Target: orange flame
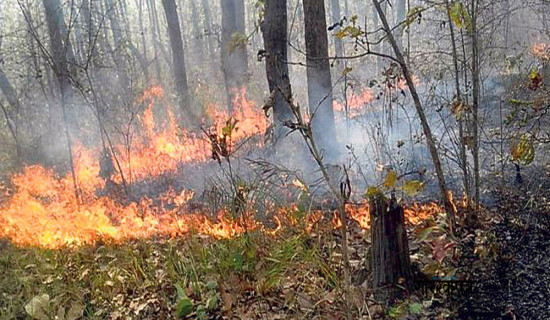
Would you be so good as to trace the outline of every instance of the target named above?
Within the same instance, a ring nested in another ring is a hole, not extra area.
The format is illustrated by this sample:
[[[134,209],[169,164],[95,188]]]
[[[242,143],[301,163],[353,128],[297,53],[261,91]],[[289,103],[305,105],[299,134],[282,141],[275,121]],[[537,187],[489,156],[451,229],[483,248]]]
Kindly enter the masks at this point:
[[[348,116],[352,118],[358,116],[363,113],[366,106],[374,100],[374,94],[372,90],[366,87],[357,94],[351,92],[347,93],[347,104]],[[345,112],[346,108],[346,104],[335,100],[333,106],[334,111],[341,112]]]
[[[536,43],[538,44],[534,44],[531,48],[531,52],[534,56],[542,61],[550,61],[550,45],[546,43]]]
[[[251,213],[244,213],[238,218],[230,218],[229,212],[222,210],[218,212],[216,221],[199,212],[190,212],[188,204],[195,193],[191,190],[176,191],[171,189],[157,197],[156,201],[145,197],[138,202],[123,204],[113,198],[98,195],[98,191],[105,187],[105,181],[99,177],[99,150],[89,150],[77,143],[73,151],[79,199],[76,194],[71,174],[59,177],[53,171],[40,166],[25,167],[21,173],[12,175],[10,192],[6,192],[4,187],[0,188],[0,238],[8,238],[15,244],[54,248],[92,244],[102,241],[120,241],[158,236],[169,237],[181,236],[193,231],[218,238],[232,237],[248,231],[260,229],[272,234],[281,229],[284,223],[295,225],[300,224],[288,213],[297,210],[295,205],[278,210],[274,218],[278,227],[270,231],[253,218]],[[153,110],[155,100],[164,96],[161,87],[150,87],[136,102],[148,105],[140,118],[140,124],[144,129],[144,136],[133,143],[129,153],[124,146],[115,146],[124,175],[133,179],[141,179],[175,171],[180,163],[207,161],[210,157],[210,144],[196,134],[178,128],[173,114],[168,111],[168,123],[164,129],[156,129]],[[251,136],[265,133],[267,126],[265,116],[247,97],[244,88],[236,96],[234,103],[238,107],[232,115],[237,122],[232,134],[232,144]],[[410,223],[415,223],[441,210],[436,204],[426,205],[413,205],[404,211]],[[368,204],[346,207],[347,214],[363,228],[369,228]],[[221,136],[228,113],[210,105],[209,114],[217,132]],[[308,231],[323,218],[322,212],[315,211],[307,217],[305,224]],[[111,177],[116,182],[122,182],[120,172]],[[300,181],[294,183],[297,187],[307,189]],[[338,226],[339,222],[336,216],[333,223]],[[357,98],[356,103],[361,104],[363,100]]]

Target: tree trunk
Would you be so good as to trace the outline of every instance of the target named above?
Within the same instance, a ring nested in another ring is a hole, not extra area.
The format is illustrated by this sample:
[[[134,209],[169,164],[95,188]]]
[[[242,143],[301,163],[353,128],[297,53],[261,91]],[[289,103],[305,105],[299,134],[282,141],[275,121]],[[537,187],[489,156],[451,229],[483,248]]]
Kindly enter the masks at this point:
[[[8,102],[11,106],[13,112],[10,112],[0,103],[4,115],[9,129],[16,145],[16,152],[17,160],[21,160],[22,153],[21,146],[19,142],[19,137],[16,123],[15,120],[20,111],[20,105],[18,96],[16,91],[9,80],[5,74],[3,69],[0,66],[0,89]],[[0,16],[0,61],[3,61],[3,55],[1,49],[3,41],[2,27],[1,23],[2,21]],[[0,15],[2,12],[2,7],[0,1]]]
[[[479,207],[480,195],[480,184],[479,151],[479,145],[478,126],[479,128],[478,116],[480,93],[480,84],[479,49],[477,23],[478,9],[477,0],[472,0],[471,10],[472,24],[472,76],[473,86],[472,90],[473,98],[473,106],[472,110],[473,116],[472,130],[473,140],[473,146],[472,151],[474,166],[474,202],[476,209]]]
[[[326,20],[324,1],[316,0],[303,0],[305,27],[305,36],[306,52],[309,111],[311,116],[313,135],[321,149],[324,149],[325,155],[334,156],[337,148],[336,141],[336,135],[334,119],[332,87],[330,65],[328,58],[328,44]]]
[[[401,51],[393,35],[383,10],[378,0],[373,0],[373,2],[377,11],[388,39],[392,47],[398,62],[401,68],[415,105],[416,111],[422,126],[426,141],[432,160],[438,181],[441,196],[447,212],[450,227],[451,225],[451,232],[454,226],[454,213],[452,204],[450,202],[445,181],[445,178],[435,142],[419,96],[410,71]]]
[[[111,30],[114,42],[114,48],[113,57],[120,83],[121,88],[124,92],[129,89],[130,81],[127,73],[126,68],[122,54],[124,52],[123,47],[123,38],[121,33],[122,29],[117,12],[112,0],[106,0],[106,5],[107,15],[109,19],[111,27]]]
[[[211,56],[211,60],[216,60],[216,51],[217,43],[216,45],[214,30],[213,31],[212,15],[210,7],[208,0],[202,0],[202,7],[204,18],[204,33],[207,38],[208,50]]]
[[[407,0],[397,0],[396,6],[397,5],[395,18],[395,22],[396,26],[399,25],[405,21],[407,9]],[[402,52],[404,51],[403,41],[404,25],[405,24],[403,24],[395,30],[395,34],[396,40]]]
[[[458,104],[462,104],[463,101],[460,84],[460,79],[458,51],[456,41],[455,31],[453,26],[453,22],[451,16],[451,11],[449,0],[446,0],[445,3],[447,12],[447,16],[451,38],[453,62],[454,70],[456,97]],[[459,161],[463,176],[464,194],[468,195],[470,194],[468,168],[468,162],[466,154],[466,145],[464,136],[463,123],[463,119],[457,119],[458,123],[459,135]]]
[[[204,57],[204,42],[201,36],[201,22],[200,15],[198,11],[196,1],[190,1],[191,13],[192,27],[193,25],[192,32],[192,44],[196,49],[196,58],[200,61],[199,66],[204,67],[206,61],[207,61]]]
[[[176,90],[178,97],[178,101],[182,114],[188,117],[186,120],[190,123],[194,123],[194,117],[190,109],[190,102],[186,72],[184,51],[178,15],[177,14],[175,0],[162,0],[168,25],[168,30],[172,51],[173,64],[172,68],[173,68]]]
[[[68,153],[68,157],[74,185],[75,197],[78,202],[79,194],[73,159],[71,138],[68,127],[68,118],[67,105],[72,96],[70,85],[70,77],[67,57],[69,49],[69,44],[64,44],[62,36],[63,14],[62,8],[59,0],[43,0],[47,25],[50,39],[50,54],[52,58],[52,68],[58,80],[61,96],[61,105],[64,131],[67,141]]]
[[[153,49],[154,57],[156,79],[160,83],[162,83],[162,76],[160,64],[160,47],[158,41],[160,34],[158,31],[158,22],[156,8],[154,0],[148,0],[147,5],[148,5],[149,19],[149,26],[151,30],[151,37],[153,45]]]
[[[269,89],[273,98],[273,113],[275,137],[276,141],[283,137],[288,131],[284,126],[285,121],[293,119],[293,114],[291,109],[287,102],[291,94],[291,90],[287,60],[287,26],[288,22],[287,17],[287,0],[266,0],[265,7],[265,19],[262,25],[262,29],[264,40],[264,45],[266,56],[266,71]]]
[[[403,208],[397,204],[394,196],[389,202],[381,194],[371,198],[369,202],[370,206],[369,210],[371,225],[371,263],[373,275],[373,287],[375,298],[380,301],[387,302],[392,302],[399,297],[401,290],[397,285],[405,287],[412,285],[412,273],[410,263],[409,249],[406,228],[405,230],[404,213]]]
[[[245,83],[245,77],[247,70],[247,65],[246,44],[239,40],[246,36],[244,26],[244,5],[242,0],[221,0],[222,16],[222,69],[228,100],[228,107],[230,112],[233,112],[235,106],[233,104],[235,96],[238,90],[241,90]]]

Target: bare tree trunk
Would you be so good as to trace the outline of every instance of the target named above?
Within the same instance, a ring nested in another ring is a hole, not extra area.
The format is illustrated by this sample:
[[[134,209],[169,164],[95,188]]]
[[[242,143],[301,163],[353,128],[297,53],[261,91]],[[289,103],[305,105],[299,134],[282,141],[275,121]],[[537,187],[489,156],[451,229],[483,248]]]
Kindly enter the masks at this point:
[[[241,41],[245,37],[244,20],[244,6],[241,0],[221,0],[222,14],[222,69],[228,100],[228,108],[231,113],[234,109],[233,102],[236,91],[241,89],[245,83],[245,77],[247,70],[247,65],[246,44]]]
[[[204,42],[201,38],[201,21],[196,2],[194,1],[190,1],[191,13],[191,18],[193,27],[192,30],[192,44],[196,49],[196,58],[201,62],[200,65],[203,66],[206,59],[204,59]]]
[[[337,148],[336,141],[336,134],[334,118],[332,86],[330,66],[328,58],[328,44],[326,20],[324,1],[316,0],[303,0],[305,27],[305,35],[307,71],[309,110],[311,118],[314,138],[325,152],[325,155],[334,156]]]
[[[446,0],[445,4],[446,4],[448,22],[451,38],[452,47],[453,63],[455,75],[455,86],[457,103],[462,104],[463,102],[460,84],[460,77],[458,57],[458,52],[455,33],[451,17],[449,0]],[[463,176],[464,194],[469,195],[470,194],[468,168],[468,164],[466,152],[466,145],[464,135],[463,125],[463,121],[460,117],[457,119],[459,128],[459,146],[460,152],[459,157],[460,157],[459,161]]]
[[[175,0],[162,0],[168,24],[168,30],[172,51],[174,76],[177,95],[178,95],[178,101],[182,114],[183,115],[187,116],[187,120],[190,124],[194,124],[195,118],[190,109],[190,97],[189,95],[187,79],[185,63],[185,57],[182,38]]]
[[[212,18],[212,14],[208,0],[202,0],[202,7],[204,18],[204,32],[208,40],[208,50],[210,53],[211,59],[214,60],[217,58],[216,51],[217,45],[215,40],[215,36],[213,28]]]
[[[471,10],[472,24],[472,78],[473,86],[472,90],[473,98],[473,106],[472,110],[473,116],[472,130],[473,138],[473,148],[472,150],[474,166],[474,202],[476,209],[479,207],[480,195],[479,149],[479,145],[478,126],[479,128],[478,116],[480,93],[480,86],[479,49],[477,24],[478,12],[478,0],[472,0]]]
[[[407,9],[407,1],[405,0],[397,0],[396,6],[397,6],[396,10],[395,21],[396,26],[399,25],[405,21]],[[403,39],[404,28],[404,25],[403,25],[395,30],[396,43],[397,42],[402,52],[404,52]]]
[[[454,216],[453,207],[448,196],[445,178],[435,142],[419,96],[414,83],[411,73],[400,49],[393,35],[383,10],[378,0],[373,0],[375,7],[396,57],[396,59],[400,65],[402,70],[415,105],[416,111],[419,117],[426,140],[427,145],[430,153],[438,181],[441,197],[442,198],[447,212],[449,223],[452,231],[454,224]]]
[[[68,154],[76,199],[79,200],[78,184],[74,166],[72,151],[72,142],[68,127],[67,105],[72,95],[69,76],[70,77],[67,59],[67,53],[69,49],[68,44],[64,45],[62,36],[63,12],[59,0],[43,0],[45,10],[45,14],[50,38],[50,54],[52,58],[52,68],[58,80],[61,94],[61,105],[62,111],[64,132],[67,140]]]
[[[20,105],[18,96],[16,91],[9,80],[5,74],[3,69],[0,66],[0,89],[8,102],[11,106],[14,111],[10,112],[2,105],[1,106],[9,129],[16,145],[16,152],[17,160],[20,161],[22,156],[22,152],[16,123],[14,120],[20,111]],[[3,41],[2,27],[1,23],[2,21],[0,16],[0,61],[3,61],[3,55],[1,49]],[[0,15],[2,12],[1,1],[0,3]]]
[[[398,297],[402,292],[398,286],[410,286],[412,283],[412,275],[408,242],[404,219],[404,212],[402,207],[398,205],[393,195],[391,200],[385,199],[382,195],[378,195],[369,199],[369,212],[371,224],[371,264],[373,275],[373,285],[374,295],[377,300],[387,302],[391,302]],[[399,282],[404,279],[404,283]]]
[[[153,46],[155,69],[156,79],[158,82],[162,82],[161,70],[160,63],[160,50],[158,41],[159,37],[157,13],[156,11],[155,0],[148,0],[149,23],[151,30],[151,35]]]
[[[122,30],[117,12],[112,0],[106,0],[106,12],[110,22],[111,30],[113,36],[114,42],[114,48],[113,57],[120,83],[120,85],[123,91],[128,90],[130,85],[130,81],[127,73],[126,68],[122,54],[124,52],[123,47],[123,40],[121,32]]]
[[[290,82],[287,62],[287,27],[288,23],[287,16],[287,0],[266,0],[265,7],[265,19],[262,24],[262,28],[266,58],[266,71],[269,88],[273,103],[273,116],[275,127],[275,135],[276,141],[281,138],[289,131],[284,128],[284,122],[293,119],[293,114],[291,109],[287,102],[288,98],[291,94]]]
[[[373,23],[372,30],[375,31],[379,29],[380,27],[380,20],[375,6],[373,6],[372,9],[372,17]],[[378,56],[374,59],[376,59],[375,70],[375,74],[378,74],[381,70],[383,62],[382,58]],[[378,52],[380,52],[381,48],[381,44],[380,43],[376,43],[376,44],[371,45],[373,51]]]

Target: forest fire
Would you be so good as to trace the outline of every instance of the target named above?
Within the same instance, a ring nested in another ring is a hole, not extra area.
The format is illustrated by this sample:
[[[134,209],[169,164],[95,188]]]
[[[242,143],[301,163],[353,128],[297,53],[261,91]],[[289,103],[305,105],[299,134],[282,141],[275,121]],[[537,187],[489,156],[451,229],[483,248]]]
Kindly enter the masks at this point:
[[[122,204],[106,196],[96,196],[96,192],[105,186],[105,181],[99,177],[99,161],[95,154],[100,154],[79,144],[75,148],[74,164],[80,200],[77,196],[71,176],[57,177],[53,171],[40,166],[29,166],[11,179],[14,191],[8,202],[0,204],[0,237],[9,238],[13,243],[50,248],[93,244],[100,240],[115,241],[156,236],[175,237],[187,234],[193,230],[201,234],[221,238],[231,237],[249,230],[266,229],[262,223],[253,219],[251,214],[245,214],[237,219],[227,218],[229,212],[219,211],[215,222],[205,214],[190,212],[185,205],[193,198],[193,190],[184,190],[178,194],[172,189],[158,196],[162,205],[154,205],[152,199],[143,198],[138,202]],[[176,170],[178,164],[189,162],[205,162],[211,157],[210,145],[204,138],[187,131],[179,132],[174,115],[168,111],[168,124],[161,130],[156,130],[153,110],[156,100],[162,97],[164,91],[159,87],[154,86],[145,91],[137,103],[146,103],[147,107],[140,118],[145,134],[127,153],[122,145],[116,149],[120,156],[124,175],[135,180],[154,177]],[[246,99],[246,90],[241,90],[233,104],[240,107],[234,112],[235,126],[232,144],[251,136],[264,133],[267,127],[265,116],[256,111],[255,104]],[[408,220],[413,224],[441,210],[440,206],[432,205],[414,205],[405,211]],[[346,206],[349,216],[363,228],[369,228],[369,211],[368,204]],[[211,106],[209,113],[217,134],[222,136],[228,113]],[[357,110],[372,99],[372,93],[366,89],[362,94],[351,98],[350,108]],[[312,226],[320,219],[321,215],[313,216],[307,223]],[[115,173],[112,180],[121,183],[121,173]],[[281,209],[280,217],[273,217],[277,221],[282,221],[285,210]],[[335,218],[336,227],[342,224]]]
[[[173,237],[185,235],[192,231],[218,238],[227,238],[255,229],[266,229],[261,222],[254,220],[249,214],[237,219],[227,218],[227,212],[220,211],[215,222],[206,215],[187,212],[185,205],[192,197],[192,191],[185,190],[178,195],[172,190],[158,197],[162,200],[162,205],[154,206],[151,199],[145,198],[138,203],[122,205],[106,197],[93,198],[91,190],[86,190],[88,200],[82,204],[78,204],[72,191],[70,178],[57,179],[53,172],[38,166],[26,167],[23,172],[14,176],[12,182],[16,190],[9,203],[4,204],[0,210],[0,237],[6,237],[16,244],[55,248],[66,246],[76,246],[95,243],[99,241],[120,241],[130,239],[158,236]],[[433,203],[426,205],[415,204],[405,209],[405,216],[412,225],[443,211],[441,207]],[[370,226],[368,203],[360,205],[349,205],[345,208],[350,217],[365,229]],[[321,215],[313,216],[306,222],[312,226],[319,220]],[[335,226],[342,224],[335,219]],[[275,221],[286,220],[274,217]],[[280,215],[284,214],[287,210],[281,210]],[[174,208],[170,209],[166,208],[171,204]],[[276,230],[282,227],[280,223]]]
[[[550,45],[546,43],[542,42],[541,43],[537,43],[532,46],[531,49],[531,53],[537,58],[543,61],[550,61]]]
[[[124,146],[120,146],[116,152],[121,155],[123,170],[125,175],[137,180],[173,171],[177,168],[178,164],[190,162],[200,162],[208,160],[211,156],[209,141],[204,137],[178,127],[174,114],[168,109],[168,123],[164,129],[156,130],[153,112],[155,101],[163,96],[162,88],[154,86],[144,92],[138,103],[148,104],[141,120],[147,134],[133,144],[130,153],[124,151]],[[265,133],[268,125],[264,115],[256,108],[255,104],[247,99],[246,89],[242,88],[235,97],[233,104],[239,106],[232,115],[235,125],[231,138],[232,143],[236,143],[244,138]],[[208,109],[208,115],[216,133],[221,136],[226,122],[230,117],[226,110],[220,110],[218,106],[211,105]],[[115,181],[122,182],[119,174]],[[153,163],[151,159],[157,159]]]
[[[352,92],[347,93],[347,104],[339,101],[334,101],[333,105],[334,111],[341,112],[348,112],[348,117],[353,118],[358,116],[364,113],[366,106],[374,100],[374,94],[371,89],[365,88],[366,89],[361,89],[358,93]]]

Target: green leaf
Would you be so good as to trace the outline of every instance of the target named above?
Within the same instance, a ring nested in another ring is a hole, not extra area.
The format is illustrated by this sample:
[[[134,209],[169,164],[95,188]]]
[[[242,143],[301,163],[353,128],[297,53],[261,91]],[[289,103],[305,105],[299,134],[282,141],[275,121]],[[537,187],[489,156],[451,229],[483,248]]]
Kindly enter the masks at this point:
[[[449,14],[452,20],[456,26],[460,29],[465,28],[470,31],[471,25],[471,18],[468,12],[466,7],[463,3],[459,1],[455,1],[449,9]]]
[[[39,320],[47,320],[51,318],[48,315],[48,311],[50,302],[50,298],[48,294],[42,294],[34,297],[26,304],[24,308],[26,312],[31,318]]]
[[[416,315],[421,313],[423,308],[423,305],[420,303],[412,303],[410,304],[409,305],[409,312],[412,314]]]
[[[531,105],[534,103],[530,101],[526,101],[517,99],[512,99],[508,101],[510,102],[509,103],[513,105],[519,106],[526,105]]]
[[[186,297],[185,291],[180,284],[176,284],[175,287],[176,287],[178,300],[183,298]]]
[[[217,295],[213,295],[207,300],[206,304],[206,308],[211,311],[217,309],[219,303],[219,299]]]
[[[182,318],[187,316],[193,312],[193,303],[188,297],[184,297],[180,299],[179,300],[176,307],[176,315],[178,318]]]
[[[426,240],[427,238],[434,230],[439,229],[438,227],[430,227],[426,228],[421,231],[420,232],[418,236],[418,241],[421,242]]]
[[[210,281],[206,284],[206,288],[210,290],[216,290],[218,287],[218,285],[216,281]]]
[[[242,271],[243,267],[243,257],[242,253],[238,252],[237,252],[233,254],[231,261],[231,263],[233,267],[236,271]]]

